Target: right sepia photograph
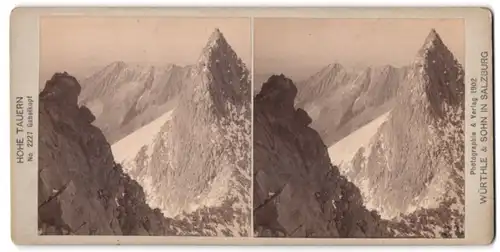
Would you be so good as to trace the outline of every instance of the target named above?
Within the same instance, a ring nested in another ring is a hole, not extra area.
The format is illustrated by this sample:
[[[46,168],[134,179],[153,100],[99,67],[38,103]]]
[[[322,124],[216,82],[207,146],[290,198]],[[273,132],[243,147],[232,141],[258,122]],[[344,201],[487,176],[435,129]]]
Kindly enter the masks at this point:
[[[254,237],[362,238],[464,238],[465,193],[464,172],[464,133],[465,87],[464,82],[465,28],[463,19],[328,19],[296,18],[254,18],[254,53],[253,196],[253,221]]]

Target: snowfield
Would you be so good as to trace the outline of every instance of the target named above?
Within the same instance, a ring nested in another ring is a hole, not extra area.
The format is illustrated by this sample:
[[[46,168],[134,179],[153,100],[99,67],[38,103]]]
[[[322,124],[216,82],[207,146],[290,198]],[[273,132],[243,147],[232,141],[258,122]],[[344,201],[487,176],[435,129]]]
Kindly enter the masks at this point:
[[[349,169],[351,161],[356,153],[361,147],[365,147],[365,157],[369,156],[369,152],[370,150],[369,146],[372,138],[377,133],[378,129],[389,117],[390,111],[382,115],[372,121],[349,135],[328,148],[328,151],[332,164],[337,165],[342,173],[346,173],[345,168]]]
[[[171,119],[172,113],[175,110],[170,110],[159,117],[150,123],[128,135],[111,146],[112,152],[116,162],[124,165],[124,169],[127,170],[128,166],[124,164],[133,161],[139,151],[144,145],[148,146],[153,143],[154,139],[156,135],[164,124]],[[152,148],[148,148],[148,150],[152,150]],[[149,156],[152,153],[148,153]]]

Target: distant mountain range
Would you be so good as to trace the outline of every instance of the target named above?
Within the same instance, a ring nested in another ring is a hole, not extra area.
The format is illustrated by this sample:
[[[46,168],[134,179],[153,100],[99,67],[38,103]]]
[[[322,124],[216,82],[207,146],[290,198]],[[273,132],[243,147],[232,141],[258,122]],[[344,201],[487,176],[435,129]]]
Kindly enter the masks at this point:
[[[324,67],[309,77],[296,83],[298,90],[297,100],[295,100],[296,106],[305,109],[313,120],[312,127],[318,131],[327,145],[333,144],[367,123],[388,111],[394,105],[396,93],[408,71],[409,66],[397,67],[386,65],[377,67],[355,68],[345,67],[339,63],[333,63]],[[262,84],[273,74],[264,73],[256,73],[254,88],[257,94]]]
[[[175,107],[177,102],[177,96],[185,84],[192,81],[191,76],[192,66],[181,67],[173,64],[157,65],[137,65],[118,61],[110,64],[89,77],[82,80],[82,93],[80,97],[80,104],[85,105],[91,109],[97,118],[95,123],[104,133],[109,141],[113,143],[155,119],[165,112]]]
[[[299,91],[296,103],[298,107],[304,108],[310,115],[313,120],[312,127],[318,131],[327,145],[330,145],[346,136],[353,131],[384,113],[390,108],[398,89],[406,75],[408,67],[397,68],[389,65],[378,67],[371,67],[360,70],[358,69],[348,69],[337,63],[327,66],[311,77],[297,84]]]

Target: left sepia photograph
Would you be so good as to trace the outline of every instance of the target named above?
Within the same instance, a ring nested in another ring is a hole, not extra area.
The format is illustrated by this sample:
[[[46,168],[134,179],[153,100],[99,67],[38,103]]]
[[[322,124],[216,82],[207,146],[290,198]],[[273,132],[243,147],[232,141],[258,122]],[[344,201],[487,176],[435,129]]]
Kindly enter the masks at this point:
[[[120,235],[185,236],[251,236],[251,116],[251,73],[252,50],[250,18],[128,17],[96,16],[92,17],[49,16],[40,18],[40,62],[38,189],[38,235]]]

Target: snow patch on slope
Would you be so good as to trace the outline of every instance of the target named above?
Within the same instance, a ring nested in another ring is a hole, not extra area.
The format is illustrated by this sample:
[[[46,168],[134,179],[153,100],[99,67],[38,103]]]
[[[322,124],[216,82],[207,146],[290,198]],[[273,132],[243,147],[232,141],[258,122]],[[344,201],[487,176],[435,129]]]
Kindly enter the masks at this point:
[[[152,144],[156,135],[164,124],[171,119],[172,114],[173,110],[170,110],[150,123],[135,131],[119,141],[112,145],[111,147],[115,160],[123,165],[125,170],[129,170],[131,166],[125,164],[133,161],[140,149],[144,146],[148,146]],[[151,154],[152,148],[148,148],[148,156],[152,155]]]
[[[378,129],[389,117],[390,111],[382,115],[372,121],[349,135],[328,148],[328,152],[331,160],[333,164],[338,165],[341,172],[347,174],[351,166],[351,162],[355,155],[361,147],[364,147],[366,152],[364,156],[367,157],[371,154],[369,152],[371,148],[369,148],[371,140],[376,133]]]

